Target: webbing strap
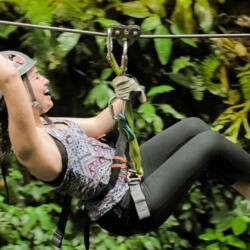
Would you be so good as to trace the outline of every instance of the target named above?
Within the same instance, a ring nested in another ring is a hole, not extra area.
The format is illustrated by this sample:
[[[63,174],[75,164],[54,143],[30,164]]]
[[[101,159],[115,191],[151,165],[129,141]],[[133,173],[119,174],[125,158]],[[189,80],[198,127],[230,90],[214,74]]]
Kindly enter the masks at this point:
[[[52,241],[53,244],[59,248],[61,247],[62,243],[62,242],[64,235],[66,224],[70,211],[72,197],[67,195],[66,195],[63,202],[62,209],[59,220],[57,228],[55,233],[54,234]]]
[[[61,247],[67,221],[70,212],[70,208],[72,197],[66,195],[63,202],[62,209],[59,220],[58,224],[57,229],[52,240],[53,244],[59,248]],[[95,197],[94,196],[93,200],[100,200],[114,187],[119,176],[120,170],[122,168],[118,168],[116,167],[111,169],[111,174],[109,182],[103,189],[103,191]],[[120,135],[116,143],[116,148],[115,155],[116,155],[113,160],[113,164],[117,164],[121,161],[125,161],[123,157],[123,153],[126,149],[127,141],[124,135]],[[84,209],[81,213],[84,219],[84,239],[85,249],[88,250],[89,248],[89,237],[90,225],[91,221],[87,213],[86,209]]]
[[[7,202],[8,204],[10,199],[9,195],[9,191],[6,177],[7,173],[6,174],[7,170],[6,172],[6,167],[5,163],[2,163],[1,170],[2,170],[2,174],[4,182],[5,189],[7,198]]]
[[[145,197],[141,189],[140,182],[141,181],[135,181],[134,183],[132,180],[129,184],[129,186],[132,198],[134,202],[137,213],[140,220],[141,220],[150,216],[150,212],[148,207],[146,201]]]
[[[136,170],[137,174],[143,176],[143,169],[141,163],[141,158],[139,145],[136,137],[128,141],[129,145],[129,151],[130,159],[132,163],[134,169]],[[131,101],[127,102],[126,101],[126,106],[125,115],[130,128],[133,130],[134,130],[134,118]]]

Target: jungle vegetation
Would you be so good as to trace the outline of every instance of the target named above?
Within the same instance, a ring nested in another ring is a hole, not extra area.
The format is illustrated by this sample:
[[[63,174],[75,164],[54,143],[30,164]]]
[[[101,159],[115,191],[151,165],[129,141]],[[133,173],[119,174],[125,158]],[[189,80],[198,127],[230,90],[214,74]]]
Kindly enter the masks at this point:
[[[250,128],[249,123],[250,97],[250,38],[239,38],[183,39],[139,39],[128,48],[128,73],[134,75],[146,87],[147,103],[138,105],[136,109],[136,132],[140,143],[185,117],[196,116],[206,121],[214,130],[222,133],[230,140],[249,151]],[[0,19],[96,31],[105,31],[110,25],[123,24],[135,24],[140,26],[143,34],[233,33],[250,33],[250,2],[246,0],[141,0],[134,1],[103,0],[0,0]],[[181,250],[185,249],[212,250],[250,249],[250,213],[243,198],[209,173],[204,172],[188,193],[183,202],[160,228],[148,234],[135,236],[127,238],[110,234],[95,225],[91,226],[91,249],[100,250],[153,250],[162,249]],[[47,30],[27,29],[0,25],[0,50],[10,49],[23,51],[36,59],[38,67],[51,81],[51,90],[56,105],[49,115],[58,116],[90,116],[107,106],[109,100],[114,94],[110,82],[115,76],[106,59],[106,38],[67,33],[53,32]],[[36,180],[19,165],[11,152],[5,153],[4,140],[1,140],[1,164],[8,167],[8,184],[11,201],[7,202],[2,175],[0,178],[0,250],[49,250],[56,249],[49,243],[56,227],[62,197],[55,195],[51,188]],[[62,250],[83,249],[83,242],[81,222],[78,216],[77,200],[74,200]],[[121,54],[121,47],[114,41],[114,53],[118,59]],[[1,129],[5,128],[0,119]]]

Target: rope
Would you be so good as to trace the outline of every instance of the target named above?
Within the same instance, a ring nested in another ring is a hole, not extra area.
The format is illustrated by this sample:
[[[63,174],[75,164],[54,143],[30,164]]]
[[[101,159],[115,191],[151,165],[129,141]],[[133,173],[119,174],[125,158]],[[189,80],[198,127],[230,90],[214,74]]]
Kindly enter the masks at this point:
[[[226,33],[224,34],[212,33],[210,34],[169,34],[165,35],[149,34],[140,34],[139,38],[142,39],[160,39],[164,38],[165,39],[186,38],[221,38],[228,37],[226,38],[245,37],[250,37],[250,33]],[[42,29],[54,31],[65,32],[76,33],[88,35],[93,36],[102,36],[107,37],[108,33],[106,32],[99,32],[83,30],[67,28],[63,27],[58,27],[45,25],[31,24],[29,23],[15,22],[3,20],[0,20],[0,24],[5,25],[17,26],[20,27],[34,29]]]

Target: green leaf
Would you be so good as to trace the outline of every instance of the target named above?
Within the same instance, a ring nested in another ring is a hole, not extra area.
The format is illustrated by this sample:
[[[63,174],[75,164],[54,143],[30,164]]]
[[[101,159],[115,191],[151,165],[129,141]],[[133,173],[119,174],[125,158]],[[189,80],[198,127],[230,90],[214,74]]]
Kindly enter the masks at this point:
[[[103,84],[100,84],[91,89],[88,95],[85,99],[84,104],[86,105],[93,104],[97,104],[99,108],[103,108],[107,105],[110,98],[113,94],[113,92],[109,89],[107,85]]]
[[[162,119],[157,115],[155,115],[153,121],[154,132],[157,133],[161,132],[163,129],[164,124],[163,123]]]
[[[220,243],[215,243],[208,245],[206,248],[206,250],[222,250],[219,244]]]
[[[28,1],[26,4],[25,9],[26,7],[26,12],[25,14],[28,19],[33,23],[38,23],[49,24],[51,23],[53,18],[52,15],[52,11],[53,11],[50,4],[50,0],[38,0],[34,1]],[[24,5],[21,6],[24,7]]]
[[[28,234],[37,222],[38,220],[37,214],[35,209],[30,207],[29,209],[30,211],[29,215],[29,219],[25,224],[23,228],[23,232],[24,234]],[[28,210],[27,211],[28,213]]]
[[[76,33],[63,32],[57,39],[57,40],[59,43],[59,47],[62,51],[64,55],[65,56],[69,51],[75,47],[78,42],[79,38],[80,38],[80,34]]]
[[[190,88],[190,79],[188,78],[184,75],[180,73],[167,73],[167,74],[171,80],[178,84],[187,88]]]
[[[155,117],[155,112],[156,114],[155,107],[150,103],[143,103],[145,104],[141,104],[138,110],[139,113],[141,114],[145,121],[150,122],[152,122]]]
[[[102,70],[100,79],[102,80],[106,80],[107,79],[112,75],[113,71],[111,68],[106,68]]]
[[[141,29],[146,32],[147,32],[151,31],[155,29],[160,25],[161,25],[161,21],[159,16],[157,15],[153,15],[149,17],[144,19],[141,25]]]
[[[216,240],[221,239],[223,238],[223,234],[221,232],[217,232],[214,230],[210,229],[206,229],[205,233],[204,233],[200,235],[199,236],[198,238],[203,240],[206,241]]]
[[[141,0],[144,4],[148,6],[148,7],[152,12],[161,16],[164,17],[166,16],[166,9],[164,5],[166,0]]]
[[[169,92],[173,90],[174,90],[174,88],[168,85],[158,85],[160,86],[156,86],[151,88],[150,89],[147,94],[148,97],[156,96],[158,94]]]
[[[133,17],[138,18],[145,18],[149,16],[150,14],[148,8],[139,1],[132,1],[130,2],[122,3],[121,5],[123,14]]]
[[[170,27],[171,32],[174,34],[186,34],[185,31],[181,30],[179,26],[175,23],[173,23]],[[197,47],[197,46],[196,42],[194,38],[181,38],[181,42],[182,41],[192,47],[198,48]]]
[[[9,35],[17,30],[17,27],[15,26],[6,26],[2,25],[1,27],[0,25],[0,37],[6,39],[10,36]]]
[[[194,7],[195,14],[198,16],[199,22],[201,27],[204,32],[208,32],[211,30],[213,23],[213,15],[212,10],[208,1],[206,0],[197,0]]]
[[[174,60],[174,61],[172,65],[172,71],[173,73],[177,73],[181,70],[189,66],[193,66],[194,65],[191,61],[190,63],[190,57],[188,56],[182,56]]]
[[[174,118],[178,119],[182,119],[186,117],[185,115],[180,113],[173,108],[173,107],[168,104],[158,104],[157,106],[166,114],[171,114]]]
[[[247,249],[247,247],[246,243],[241,240],[233,235],[229,235],[225,237],[225,242],[230,245],[241,249]]]
[[[168,63],[172,49],[173,44],[171,39],[154,39],[155,48],[159,59],[162,65],[166,65]],[[164,26],[162,25],[160,25],[156,28],[155,33],[156,34],[166,35],[170,33],[169,32],[168,29]]]
[[[231,227],[235,235],[239,235],[243,233],[247,230],[248,226],[244,219],[241,217],[236,217],[231,223]]]
[[[116,25],[120,24],[119,22],[115,20],[102,17],[101,18],[97,18],[95,21],[99,23],[100,25],[101,23],[101,26],[106,28],[107,27],[111,26],[112,25]]]

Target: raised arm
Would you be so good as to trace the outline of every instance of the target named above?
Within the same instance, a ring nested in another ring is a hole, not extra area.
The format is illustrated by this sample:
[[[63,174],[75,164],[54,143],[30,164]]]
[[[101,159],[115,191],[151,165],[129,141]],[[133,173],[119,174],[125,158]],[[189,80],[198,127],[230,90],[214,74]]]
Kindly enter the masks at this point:
[[[129,100],[131,92],[140,92],[139,99],[141,102],[145,102],[146,98],[144,92],[144,88],[139,84],[135,78],[130,77],[122,75],[124,76],[117,76],[112,82],[113,87],[114,87],[117,99],[113,104],[114,114],[116,115],[124,110],[125,101]],[[98,138],[108,133],[114,128],[115,122],[111,114],[109,107],[100,112],[97,116],[90,118],[74,118],[70,119],[78,123],[81,127],[89,136],[93,137]]]
[[[29,96],[24,86],[21,78],[18,72],[9,61],[0,54],[0,89],[3,93],[8,113],[9,135],[13,150],[18,159],[32,174],[41,179],[46,180],[50,180],[54,178],[60,170],[60,156],[55,145],[46,133],[37,128],[35,119]]]
[[[64,118],[73,121],[79,124],[80,127],[85,131],[88,136],[95,138],[99,138],[105,135],[111,131],[112,131],[115,125],[115,121],[112,117],[109,106],[103,110],[97,115],[93,117],[87,118]],[[123,111],[123,108],[125,103],[122,99],[118,99],[113,102],[114,113],[117,114]]]

